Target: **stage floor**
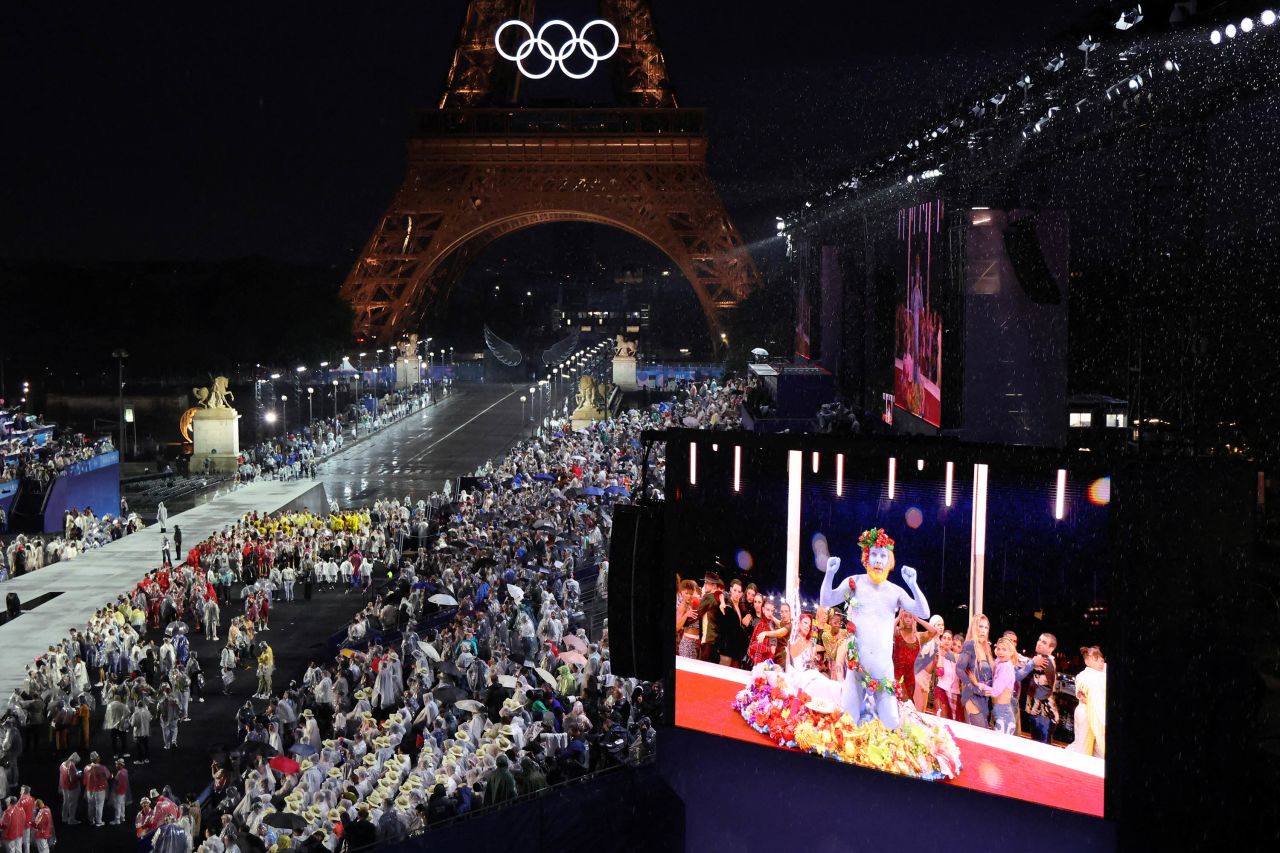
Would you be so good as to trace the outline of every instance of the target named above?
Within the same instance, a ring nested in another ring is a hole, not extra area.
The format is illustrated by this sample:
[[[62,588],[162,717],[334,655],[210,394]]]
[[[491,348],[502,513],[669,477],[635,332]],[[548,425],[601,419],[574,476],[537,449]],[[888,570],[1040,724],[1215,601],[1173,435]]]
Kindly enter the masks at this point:
[[[961,749],[962,771],[957,778],[943,783],[1102,817],[1104,800],[1104,760],[1082,755],[1020,737],[1012,737],[950,720],[946,721]],[[749,678],[749,672],[677,657],[676,685],[676,726],[783,749],[749,726],[731,706],[733,698]]]

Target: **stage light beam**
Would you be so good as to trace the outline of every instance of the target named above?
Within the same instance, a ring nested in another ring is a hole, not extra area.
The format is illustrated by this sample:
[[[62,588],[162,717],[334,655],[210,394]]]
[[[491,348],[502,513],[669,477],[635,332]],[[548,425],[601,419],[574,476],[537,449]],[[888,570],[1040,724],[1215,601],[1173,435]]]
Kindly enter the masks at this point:
[[[742,449],[740,445],[735,445],[734,450],[734,471],[733,488],[734,492],[739,492],[741,483],[741,451]]]
[[[896,487],[896,458],[890,457],[888,461],[888,478],[887,491],[888,499],[892,501],[895,497]]]
[[[1066,479],[1067,473],[1065,469],[1058,469],[1057,474],[1056,495],[1054,509],[1054,517],[1058,520],[1063,520],[1065,513],[1065,497]]]

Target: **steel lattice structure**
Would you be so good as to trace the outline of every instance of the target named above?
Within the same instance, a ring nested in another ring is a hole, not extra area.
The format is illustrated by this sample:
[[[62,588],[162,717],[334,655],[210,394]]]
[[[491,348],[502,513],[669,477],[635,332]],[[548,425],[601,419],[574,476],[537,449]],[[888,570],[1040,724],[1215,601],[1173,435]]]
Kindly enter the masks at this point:
[[[533,21],[533,0],[471,0],[438,108],[422,112],[410,141],[406,178],[342,286],[342,294],[356,309],[356,335],[383,342],[420,326],[436,298],[448,292],[481,250],[503,235],[538,224],[566,221],[589,222],[620,228],[654,245],[669,256],[693,286],[718,344],[721,310],[735,306],[758,285],[758,273],[706,170],[707,138],[701,111],[678,108],[655,37],[648,5],[644,0],[601,0],[601,15],[619,28],[620,48],[613,62],[617,109],[548,109],[515,106],[520,81],[512,65],[499,57],[493,42],[497,26],[510,18]]]

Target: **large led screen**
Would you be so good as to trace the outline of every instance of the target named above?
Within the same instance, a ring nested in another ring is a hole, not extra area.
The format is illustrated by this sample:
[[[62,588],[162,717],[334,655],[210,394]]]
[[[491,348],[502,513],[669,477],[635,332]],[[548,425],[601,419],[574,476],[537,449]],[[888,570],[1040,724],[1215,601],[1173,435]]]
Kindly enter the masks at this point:
[[[1112,643],[1107,609],[1110,480],[1081,462],[983,463],[963,453],[925,459],[884,453],[818,452],[698,441],[672,450],[668,472],[667,559],[676,579],[676,725],[928,780],[1102,816],[1105,756],[1106,655]]]
[[[937,310],[936,285],[944,279],[941,257],[944,204],[939,200],[915,205],[898,211],[897,238],[897,267],[900,271],[899,296],[895,317],[894,404],[934,426],[941,427],[942,373],[942,323]]]

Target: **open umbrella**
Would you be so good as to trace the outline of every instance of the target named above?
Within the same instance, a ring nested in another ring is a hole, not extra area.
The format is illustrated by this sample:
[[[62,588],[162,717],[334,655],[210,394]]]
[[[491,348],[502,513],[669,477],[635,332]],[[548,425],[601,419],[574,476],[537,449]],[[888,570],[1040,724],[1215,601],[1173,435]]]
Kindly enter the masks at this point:
[[[457,702],[458,700],[467,698],[467,692],[463,689],[459,687],[446,685],[446,686],[437,687],[432,691],[433,695],[437,701],[443,704],[452,704]]]
[[[441,659],[441,655],[433,646],[428,643],[420,641],[418,642],[419,647],[427,656],[431,660],[438,663]]]
[[[259,754],[265,756],[274,756],[277,752],[274,747],[263,741],[246,741],[237,748],[237,751],[243,755],[250,755]]]
[[[524,596],[524,592],[522,588],[513,584],[508,584],[507,589],[508,593],[517,604],[521,602]]]
[[[439,664],[437,671],[442,674],[448,675],[454,678],[462,678],[462,673],[452,661],[446,660]]]
[[[768,351],[760,347],[756,347],[750,351],[752,355],[758,358],[765,358],[769,355]]]
[[[535,667],[535,672],[549,685],[554,687],[556,684],[554,677],[546,670],[540,667]]]
[[[556,479],[553,475],[545,472],[540,472],[532,476],[533,480],[548,482],[553,481]]]
[[[605,491],[600,488],[593,486],[589,486],[581,489],[581,494],[588,496],[603,496]]]
[[[484,705],[480,702],[472,699],[463,699],[455,702],[455,706],[465,711],[476,713],[482,713],[486,710]]]
[[[418,581],[412,585],[411,589],[416,590],[420,589],[424,589],[428,587],[428,583],[425,581]]]
[[[263,819],[263,822],[269,826],[282,829],[287,829],[295,833],[300,832],[306,828],[307,822],[301,815],[284,812],[276,812]]]
[[[533,523],[532,528],[535,530],[543,530],[554,531],[555,527],[554,523],[548,520],[544,520]]]
[[[429,597],[428,601],[432,603],[444,606],[457,606],[458,602],[454,597],[444,593],[438,593]]]
[[[572,650],[568,650],[561,653],[559,657],[562,662],[570,664],[586,665],[587,661],[586,657],[580,652]]]
[[[509,675],[500,675],[498,678],[498,683],[503,687],[511,689],[515,689],[518,685],[517,679],[513,676]]]
[[[483,556],[475,560],[473,567],[475,569],[481,569],[496,565],[497,563],[496,559],[491,556]]]
[[[318,751],[316,748],[305,742],[297,742],[287,752],[300,758],[306,758],[315,755]]]
[[[300,767],[297,761],[286,756],[277,755],[268,762],[271,768],[286,775],[295,774],[300,772]]]
[[[619,485],[612,485],[604,490],[606,495],[616,496],[617,495],[623,495],[627,493],[627,490],[623,487]]]
[[[562,639],[567,647],[584,654],[588,653],[589,649],[585,641],[575,635],[566,634]]]

